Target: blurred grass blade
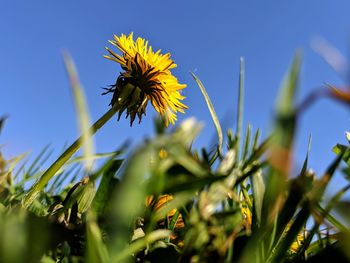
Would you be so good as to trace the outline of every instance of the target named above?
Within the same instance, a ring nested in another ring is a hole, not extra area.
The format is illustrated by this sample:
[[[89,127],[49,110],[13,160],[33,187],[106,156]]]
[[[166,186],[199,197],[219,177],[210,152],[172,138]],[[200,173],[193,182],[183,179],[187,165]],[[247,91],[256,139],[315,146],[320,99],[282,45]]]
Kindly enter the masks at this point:
[[[42,158],[49,148],[49,145],[48,145],[46,146],[45,146],[33,161],[32,161],[30,166],[24,175],[24,178],[22,179],[26,179],[35,173],[40,169],[40,164],[39,166],[35,166],[41,161],[41,165],[42,164],[49,158],[52,153],[52,151],[50,151],[48,155],[42,160],[41,160]]]
[[[244,142],[244,146],[242,154],[242,160],[245,160],[249,152],[250,139],[251,135],[251,126],[252,125],[248,124],[245,136]]]
[[[98,153],[96,153],[92,156],[90,157],[94,160],[103,159],[109,157],[114,157],[114,158],[123,153],[122,152],[122,151],[117,152],[119,153],[114,152]],[[75,163],[79,163],[84,160],[84,157],[82,156],[78,156],[73,158],[72,158],[68,161],[67,161],[66,165],[69,165]]]
[[[86,228],[87,238],[86,259],[86,262],[92,263],[99,262],[99,263],[110,262],[109,259],[108,251],[106,245],[103,243],[102,236],[101,232],[98,226],[92,213],[88,213],[87,220]]]
[[[167,183],[165,187],[164,188],[164,192],[171,193],[175,193],[185,191],[198,191],[198,189],[202,189],[202,188],[215,182],[223,180],[227,178],[227,176],[214,176],[210,175],[210,176],[196,178],[196,177],[185,178],[190,176],[177,176],[179,177],[173,179],[169,178],[167,178]]]
[[[346,131],[345,134],[346,140],[347,138],[348,143],[350,143],[350,132],[348,131]]]
[[[115,188],[116,180],[114,177],[117,171],[120,167],[122,163],[122,160],[114,160],[114,158],[109,160],[108,160],[97,174],[102,174],[102,179],[99,185],[97,192],[93,201],[92,206],[93,209],[96,213],[99,216],[103,214],[108,203],[112,196],[112,194]]]
[[[236,156],[237,160],[239,158],[239,154],[241,141],[241,136],[243,121],[244,91],[244,84],[245,70],[244,59],[242,56],[240,59],[239,85],[238,101],[237,108],[237,113],[236,134],[236,145],[235,143]]]
[[[184,206],[187,202],[193,198],[193,193],[192,193],[188,191],[186,192],[181,192],[173,196],[173,198],[169,201],[167,202],[154,213],[153,216],[156,219],[165,218],[172,210],[177,209],[180,207]]]
[[[271,158],[272,167],[279,169],[278,170],[286,175],[289,171],[291,163],[292,151],[296,125],[296,111],[294,105],[298,83],[298,79],[301,65],[301,56],[298,52],[295,56],[291,66],[283,80],[280,92],[277,101],[276,112],[275,129],[273,135],[274,141],[273,150]]]
[[[256,132],[253,140],[252,151],[255,151],[257,149],[260,137],[260,134],[261,132],[259,128]]]
[[[7,118],[7,116],[4,116],[0,117],[0,135],[1,133],[3,128],[6,120]]]
[[[37,182],[33,185],[25,196],[22,201],[22,205],[25,209],[32,203],[37,196],[44,188],[51,178],[54,177],[57,172],[73,155],[80,147],[82,138],[80,137],[68,148],[61,154],[58,158],[44,173]],[[117,111],[118,110],[113,107],[106,112],[103,116],[94,123],[90,129],[92,134],[96,133],[106,122],[114,116]]]
[[[132,243],[123,250],[119,252],[117,252],[115,257],[113,258],[113,262],[131,262],[126,259],[131,255],[135,253],[141,249],[144,248],[149,244],[151,244],[158,240],[168,238],[172,231],[168,230],[164,230],[160,229],[161,230],[156,230],[150,233],[144,237],[139,239],[138,239]]]
[[[182,145],[177,144],[171,146],[173,147],[169,147],[168,151],[177,163],[181,164],[184,168],[191,172],[194,175],[198,177],[203,177],[207,175],[208,171],[201,166],[200,163],[193,158],[190,154]]]
[[[277,113],[280,115],[289,115],[294,112],[295,108],[294,107],[294,101],[297,89],[298,83],[298,79],[300,70],[301,62],[301,54],[297,53],[295,56],[291,67],[284,79],[282,85],[280,93],[277,100]]]
[[[349,149],[340,153],[337,157],[330,165],[321,179],[313,185],[313,189],[310,192],[311,200],[315,205],[317,210],[321,211],[321,215],[322,219],[329,213],[333,206],[341,197],[347,190],[347,188],[341,189],[330,201],[326,208],[322,209],[318,204],[322,197],[328,184],[333,176],[343,157],[345,155],[349,154]],[[320,225],[320,220],[316,220],[314,226],[309,232],[308,236],[304,241],[298,252],[298,255],[302,255],[307,249],[312,240]]]
[[[173,231],[175,227],[180,215],[180,211],[177,209],[170,222],[169,225],[168,229],[172,231]]]
[[[328,211],[324,209],[319,205],[316,208],[319,213],[323,215],[325,215],[325,219],[339,230],[342,231],[346,231],[349,229],[346,226],[337,219]]]
[[[277,102],[276,108],[274,129],[272,133],[272,142],[270,146],[269,162],[270,166],[267,171],[266,188],[264,193],[263,204],[261,211],[261,228],[262,230],[260,234],[262,241],[255,244],[264,249],[264,255],[268,257],[274,248],[274,244],[279,241],[280,232],[277,228],[277,219],[285,201],[285,192],[287,189],[287,179],[290,172],[293,152],[293,145],[297,118],[294,104],[297,90],[299,73],[301,64],[301,57],[298,52],[294,58],[291,66],[288,70],[282,82]],[[271,233],[272,229],[277,230]]]
[[[328,168],[325,173],[320,179],[318,182],[316,182],[312,190],[311,195],[314,199],[316,201],[320,200],[324,193],[329,183],[336,171],[341,162],[341,160],[345,158],[349,158],[350,154],[350,148],[347,148],[338,155]]]
[[[257,226],[260,226],[261,218],[262,206],[263,202],[263,198],[265,190],[265,185],[262,174],[262,170],[260,168],[257,172],[252,175],[251,174],[251,179],[253,191],[253,206],[254,210],[253,214],[256,215],[253,217],[257,220],[255,222]]]
[[[153,166],[155,163],[150,161],[154,149],[152,144],[149,143],[144,145],[135,151],[126,164],[122,177],[123,178],[113,199],[113,226],[120,233],[114,238],[112,246],[114,247],[115,255],[120,255],[130,240],[130,225],[132,225],[136,217],[140,214],[143,209],[145,200],[148,193],[147,185],[144,181],[145,179],[145,175],[151,175]],[[113,262],[123,262],[117,260]]]
[[[305,205],[298,213],[295,220],[292,224],[285,237],[280,240],[282,241],[278,243],[276,248],[271,252],[266,262],[268,263],[273,262],[282,262],[285,257],[286,253],[291,246],[293,242],[297,239],[297,237],[304,225],[310,215],[311,210],[309,204],[305,202]]]
[[[201,91],[204,97],[211,115],[213,122],[217,132],[218,138],[218,149],[220,154],[222,154],[223,136],[222,129],[218,118],[216,113],[209,96],[203,84],[202,83],[195,74],[191,72],[192,77],[193,77]]]
[[[338,155],[344,152],[348,149],[348,146],[340,144],[337,144],[337,145],[333,147],[332,151]],[[350,155],[343,155],[343,159],[350,167]]]
[[[90,172],[93,167],[93,160],[92,156],[94,155],[94,144],[92,138],[92,132],[89,127],[90,127],[90,119],[84,93],[78,77],[78,74],[74,63],[69,53],[65,51],[63,54],[64,61],[70,82],[70,86],[72,91],[76,109],[77,117],[80,133],[82,134],[81,139],[81,145],[83,150],[84,162],[86,171]]]
[[[255,148],[247,160],[243,162],[242,170],[246,169],[248,167],[254,162],[257,160],[271,147],[272,137],[269,137],[263,141],[259,146]]]
[[[276,229],[276,243],[280,240],[288,224],[292,219],[299,206],[305,195],[307,193],[311,190],[312,186],[312,182],[313,178],[307,176],[308,158],[309,152],[307,152],[301,171],[298,177],[294,179],[289,182],[289,193],[285,201],[278,218]]]

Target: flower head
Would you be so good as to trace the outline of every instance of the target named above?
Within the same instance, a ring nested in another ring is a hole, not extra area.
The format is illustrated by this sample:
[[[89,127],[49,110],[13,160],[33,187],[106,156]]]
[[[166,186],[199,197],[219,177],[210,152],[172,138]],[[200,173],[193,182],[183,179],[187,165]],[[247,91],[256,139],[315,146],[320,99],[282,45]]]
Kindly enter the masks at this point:
[[[113,45],[117,47],[122,53],[122,55],[118,55],[108,48],[106,48],[110,55],[104,57],[120,64],[123,70],[120,74],[115,85],[112,85],[107,92],[114,92],[113,97],[111,101],[111,105],[117,107],[119,114],[118,120],[123,111],[127,110],[127,117],[130,116],[131,126],[137,114],[140,123],[142,116],[146,114],[146,107],[149,100],[157,112],[164,118],[167,127],[171,122],[173,125],[177,118],[176,113],[179,112],[183,113],[187,106],[181,102],[185,97],[181,95],[181,90],[185,88],[186,84],[180,84],[175,76],[169,71],[177,66],[170,58],[170,53],[165,54],[161,54],[160,51],[154,52],[145,39],[137,38],[135,42],[133,38],[133,32],[128,36],[123,34],[119,37],[114,34],[114,40],[108,41]]]

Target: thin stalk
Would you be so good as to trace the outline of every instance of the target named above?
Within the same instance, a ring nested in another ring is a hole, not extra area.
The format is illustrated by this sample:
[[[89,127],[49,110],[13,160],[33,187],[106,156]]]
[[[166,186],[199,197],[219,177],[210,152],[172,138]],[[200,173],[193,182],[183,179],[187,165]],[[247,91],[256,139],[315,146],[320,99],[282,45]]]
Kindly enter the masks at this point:
[[[41,177],[31,188],[27,194],[22,201],[22,206],[27,209],[35,199],[40,192],[61,167],[69,160],[76,151],[80,148],[82,144],[81,140],[83,139],[81,135],[74,143],[61,154],[58,158],[44,173]],[[95,134],[106,122],[112,118],[112,117],[117,111],[116,107],[112,107],[111,109],[107,111],[104,115],[93,124],[90,129],[91,135]]]

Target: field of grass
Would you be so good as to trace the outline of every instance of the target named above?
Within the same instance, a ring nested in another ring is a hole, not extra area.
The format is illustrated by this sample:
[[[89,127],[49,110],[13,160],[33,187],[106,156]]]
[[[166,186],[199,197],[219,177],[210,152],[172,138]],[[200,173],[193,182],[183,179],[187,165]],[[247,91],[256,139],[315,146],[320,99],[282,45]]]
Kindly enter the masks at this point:
[[[197,262],[318,262],[322,259],[337,262],[350,262],[350,237],[348,217],[350,205],[341,199],[350,187],[350,181],[325,201],[324,196],[325,190],[335,175],[350,179],[350,151],[348,145],[334,144],[334,159],[329,161],[328,169],[322,174],[315,174],[308,165],[308,152],[301,170],[295,174],[292,166],[293,148],[298,119],[318,97],[318,93],[311,94],[299,105],[295,104],[301,57],[296,55],[281,84],[271,135],[261,139],[260,130],[252,130],[250,126],[242,127],[244,82],[244,60],[241,60],[239,91],[237,102],[237,122],[234,130],[223,131],[209,97],[201,81],[193,74],[194,82],[201,89],[212,117],[217,133],[217,143],[215,148],[194,149],[192,143],[203,127],[191,117],[167,130],[161,118],[155,120],[156,134],[133,150],[131,155],[124,154],[130,149],[123,147],[114,152],[95,154],[91,143],[92,135],[120,110],[113,107],[90,128],[83,92],[70,57],[66,53],[65,61],[77,108],[82,137],[65,150],[55,162],[48,164],[50,149],[45,147],[35,159],[23,155],[7,160],[0,156],[0,262],[14,263],[19,262]],[[326,86],[320,95],[348,104],[350,95],[345,91]],[[74,154],[80,147],[84,148],[82,157]],[[97,160],[100,164],[97,169],[93,169],[92,163]]]

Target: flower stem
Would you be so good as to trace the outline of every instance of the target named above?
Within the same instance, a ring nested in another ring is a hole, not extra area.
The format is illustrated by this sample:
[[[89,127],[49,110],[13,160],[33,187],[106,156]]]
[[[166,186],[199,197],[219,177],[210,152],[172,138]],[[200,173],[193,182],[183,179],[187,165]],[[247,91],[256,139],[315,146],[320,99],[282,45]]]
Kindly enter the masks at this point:
[[[81,140],[82,136],[80,136],[74,143],[61,154],[58,158],[43,174],[40,178],[31,188],[22,201],[22,205],[24,208],[28,208],[49,181],[56,173],[72,156],[82,145]],[[90,131],[92,135],[96,133],[118,110],[114,107],[113,107],[108,111],[101,117],[91,126]]]

